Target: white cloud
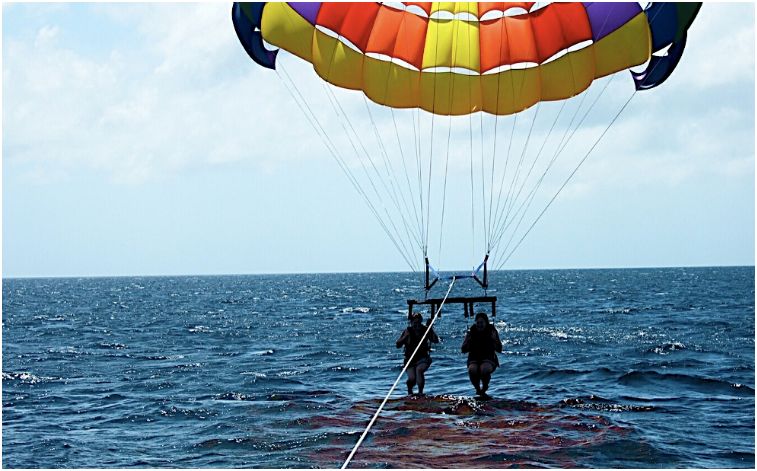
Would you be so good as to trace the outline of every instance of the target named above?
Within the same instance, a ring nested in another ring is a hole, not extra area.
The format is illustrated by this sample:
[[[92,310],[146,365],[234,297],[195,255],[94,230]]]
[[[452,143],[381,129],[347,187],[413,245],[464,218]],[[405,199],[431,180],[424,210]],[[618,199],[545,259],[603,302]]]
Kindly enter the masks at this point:
[[[66,32],[50,15],[32,43],[7,36],[4,59],[4,165],[38,182],[90,169],[113,181],[136,184],[185,172],[204,171],[215,166],[253,165],[262,173],[296,169],[295,163],[307,158],[320,159],[338,171],[277,73],[260,68],[247,58],[234,33],[227,4],[98,5],[89,12],[105,21],[115,22],[131,33],[104,54],[90,54],[67,42]],[[752,15],[727,28],[731,10],[705,6],[692,30],[683,60],[669,81],[657,89],[639,93],[565,191],[561,198],[588,198],[610,187],[633,191],[656,184],[679,185],[708,174],[733,179],[754,178],[754,51],[753,6],[747,6]],[[379,150],[383,144],[401,178],[405,178],[395,137],[399,134],[411,173],[411,186],[415,191],[414,131],[407,112],[400,112],[397,131],[389,111],[373,106],[375,123],[383,142],[377,142],[361,93],[335,90],[351,121],[344,121],[337,116],[310,65],[281,53],[279,62],[297,81],[297,85],[351,169],[371,193],[371,185],[361,175],[375,171],[348,139],[352,123],[383,176],[385,169]],[[560,186],[633,89],[628,74],[618,75],[545,180],[533,208],[539,211]],[[447,211],[469,212],[469,130],[463,117],[450,138],[450,174]],[[436,212],[441,204],[448,117],[437,117],[435,122],[432,200]],[[503,158],[509,143],[511,118],[502,118],[498,135],[498,169],[503,171]],[[533,109],[520,118],[511,158],[519,158]],[[424,163],[428,157],[431,140],[430,121],[426,115],[419,130]],[[528,156],[533,156],[551,123],[546,119],[534,130]],[[541,159],[545,164],[563,131],[558,127]],[[484,138],[487,157],[494,138],[488,126]],[[393,203],[379,181],[375,181],[387,206]],[[530,178],[535,182],[543,170],[537,166]],[[744,90],[751,91],[750,100],[737,95]],[[482,152],[475,136],[474,155]]]
[[[95,4],[79,8],[64,4],[4,5],[4,30],[3,83],[3,164],[5,177],[41,184],[93,172],[105,180],[127,184],[140,184],[188,173],[201,173],[221,167],[267,174],[301,171],[306,158],[323,163],[323,174],[340,172],[275,72],[260,68],[246,56],[233,31],[228,4]],[[684,57],[669,81],[655,90],[640,92],[561,195],[560,200],[581,199],[582,207],[602,203],[601,198],[613,193],[626,194],[690,188],[697,182],[745,187],[754,182],[754,5],[714,5],[707,3],[692,27]],[[633,89],[628,73],[621,73],[613,83],[545,181],[531,211],[542,209]],[[278,61],[293,78],[352,171],[359,176],[374,170],[354,150],[322,87],[310,65],[282,52]],[[462,246],[469,236],[469,132],[464,118],[452,135],[445,229],[455,235],[444,240]],[[402,111],[396,132],[390,111],[373,106],[376,125],[400,178],[396,181],[403,192],[406,187],[395,136],[403,142],[413,190],[417,188],[412,124]],[[361,93],[335,90],[382,174],[385,169]],[[435,120],[431,245],[436,248],[446,143],[446,116]],[[502,171],[512,118],[501,118],[498,136],[498,171]],[[512,152],[516,160],[528,132],[528,112],[519,121]],[[425,165],[431,140],[430,120],[424,118],[419,136]],[[375,224],[361,234],[367,246],[386,242]],[[545,120],[532,135],[531,156],[549,127]],[[340,177],[345,202],[359,198],[349,184]],[[377,181],[384,202],[395,215],[391,199]],[[487,128],[485,153],[487,157],[494,138]],[[290,197],[298,198],[317,187],[317,182]],[[554,150],[548,145],[541,159],[548,160]],[[364,191],[373,192],[366,179],[360,176]],[[541,175],[541,167],[536,167],[531,179]],[[573,215],[565,212],[558,217],[569,220]],[[360,221],[364,214],[345,216]],[[474,156],[482,151],[475,140]],[[475,208],[482,206],[476,194]]]
[[[301,152],[302,146],[295,140],[281,140],[277,119],[298,112],[273,72],[259,68],[247,59],[234,33],[227,4],[173,5],[100,5],[94,12],[128,23],[136,34],[121,48],[98,55],[81,52],[66,42],[54,16],[36,34],[37,39],[32,43],[6,36],[4,60],[4,157],[6,169],[17,169],[38,180],[44,169],[58,177],[87,168],[96,170],[113,181],[136,183],[199,167],[269,159],[286,160],[286,156]],[[282,156],[272,154],[274,149],[282,151]]]
[[[49,43],[57,36],[59,32],[59,28],[52,26],[45,26],[39,30],[36,36],[35,41],[35,45],[39,47]]]
[[[755,43],[754,28],[755,17],[754,4],[750,3],[735,4],[731,3],[706,3],[702,7],[689,32],[686,49],[679,68],[671,79],[683,86],[705,89],[746,81],[753,84],[755,71],[755,56],[754,47]]]

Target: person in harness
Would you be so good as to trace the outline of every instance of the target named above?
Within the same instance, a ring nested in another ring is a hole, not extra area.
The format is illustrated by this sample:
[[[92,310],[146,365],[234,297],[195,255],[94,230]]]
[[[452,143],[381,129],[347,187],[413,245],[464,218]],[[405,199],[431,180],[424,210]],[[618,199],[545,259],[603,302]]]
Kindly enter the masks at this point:
[[[425,332],[426,328],[423,324],[423,317],[419,314],[415,314],[411,317],[409,327],[403,331],[396,343],[396,348],[405,347],[403,366],[407,364],[407,385],[408,395],[412,395],[414,386],[418,384],[418,394],[423,395],[425,380],[425,374],[432,362],[429,342],[438,343],[440,339],[431,327],[426,337],[414,357],[412,354],[418,346]],[[432,321],[429,318],[427,325]]]
[[[502,353],[502,345],[496,328],[490,323],[487,315],[480,311],[475,317],[475,323],[466,334],[461,349],[462,353],[468,353],[467,367],[470,380],[479,396],[488,398],[486,394],[492,374],[499,364],[496,352]]]

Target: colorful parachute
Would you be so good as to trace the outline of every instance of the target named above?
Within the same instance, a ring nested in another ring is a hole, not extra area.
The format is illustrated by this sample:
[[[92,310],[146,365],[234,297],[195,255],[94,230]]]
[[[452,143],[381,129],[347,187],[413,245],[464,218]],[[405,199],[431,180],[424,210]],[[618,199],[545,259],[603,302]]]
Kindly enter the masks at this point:
[[[248,55],[257,63],[276,72],[306,118],[411,268],[420,270],[437,235],[440,259],[446,214],[456,222],[446,229],[457,243],[462,225],[471,227],[471,260],[475,267],[482,258],[499,260],[495,270],[506,262],[604,136],[638,91],[654,88],[668,79],[681,59],[689,29],[700,8],[701,3],[608,3],[456,2],[290,3],[235,3],[231,12],[235,30]],[[292,76],[287,70],[291,66],[300,70]]]
[[[660,84],[668,77],[681,57],[688,29],[701,3],[653,3],[644,11],[638,3],[552,3],[542,7],[532,2],[483,2],[327,3],[285,3],[236,3],[233,12],[234,23],[241,41],[254,60],[265,67],[275,68],[275,54],[266,50],[261,40],[281,48],[311,63],[323,79],[339,87],[360,90],[377,103],[397,108],[417,107],[438,114],[460,115],[480,111],[502,115],[520,111],[538,102],[569,98],[585,90],[595,79],[645,63],[658,51],[669,48],[666,56],[650,61],[645,71],[634,75],[637,88],[651,88]]]

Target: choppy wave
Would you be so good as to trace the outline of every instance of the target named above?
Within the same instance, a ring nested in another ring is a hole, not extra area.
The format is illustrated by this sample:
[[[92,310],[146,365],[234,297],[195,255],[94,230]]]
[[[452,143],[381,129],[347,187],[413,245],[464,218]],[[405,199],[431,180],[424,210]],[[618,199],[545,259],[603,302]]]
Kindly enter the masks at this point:
[[[656,406],[648,405],[640,405],[617,403],[595,396],[568,398],[562,400],[560,404],[565,407],[569,407],[579,409],[584,409],[608,412],[651,412],[657,410]]]
[[[53,377],[38,376],[28,372],[2,372],[2,381],[13,381],[25,384],[34,384],[47,382],[54,381],[59,381],[63,378]]]
[[[249,353],[252,355],[256,355],[260,356],[267,355],[273,355],[275,352],[275,350],[271,349],[268,349],[264,350],[257,350]]]
[[[684,374],[670,373],[661,373],[654,371],[632,371],[621,376],[618,380],[619,384],[630,386],[641,387],[652,385],[681,388],[708,393],[726,393],[750,396],[754,396],[754,389],[747,385],[716,379]]]
[[[679,342],[667,342],[660,345],[654,347],[648,350],[649,353],[653,353],[661,355],[666,355],[676,351],[683,350],[687,348],[683,343]]]
[[[148,467],[217,468],[339,468],[401,371],[403,355],[393,344],[406,325],[407,296],[424,291],[418,279],[408,274],[327,274],[246,276],[3,280],[3,467],[54,468]],[[719,269],[555,270],[490,273],[490,292],[500,299],[495,324],[506,347],[489,387],[490,401],[474,397],[460,345],[471,321],[452,308],[434,325],[442,341],[434,347],[423,396],[406,396],[403,377],[351,464],[355,467],[492,468],[519,467],[600,468],[753,468],[754,460],[754,268]],[[455,295],[480,293],[457,282]]]
[[[368,307],[364,307],[360,306],[362,307],[347,307],[342,309],[341,312],[346,313],[367,313],[371,311],[372,310]]]
[[[532,372],[525,378],[530,380],[547,381],[573,380],[577,377],[583,376],[594,375],[604,376],[608,377],[614,374],[614,372],[608,368],[600,367],[600,368],[589,370],[561,369],[546,369]]]

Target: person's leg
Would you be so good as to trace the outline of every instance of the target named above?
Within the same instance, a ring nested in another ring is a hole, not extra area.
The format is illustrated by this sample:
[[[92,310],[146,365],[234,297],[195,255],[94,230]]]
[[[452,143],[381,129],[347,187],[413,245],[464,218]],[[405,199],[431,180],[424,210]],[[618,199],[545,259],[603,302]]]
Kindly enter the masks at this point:
[[[479,365],[478,363],[473,362],[468,364],[468,372],[470,380],[473,385],[478,395],[481,391],[479,383],[480,380]]]
[[[489,383],[491,378],[491,374],[492,374],[495,368],[494,364],[489,361],[485,361],[481,363],[481,367],[480,369],[482,386],[480,391],[485,394],[488,389]]]
[[[430,366],[428,362],[422,359],[416,366],[418,393],[422,395],[424,390],[425,382],[425,372]]]
[[[413,388],[416,383],[416,371],[415,366],[409,366],[406,371],[407,375],[407,383],[406,381],[407,387],[408,395],[413,395]]]

